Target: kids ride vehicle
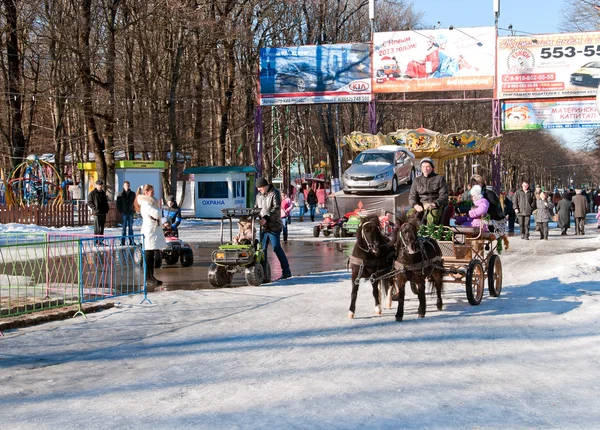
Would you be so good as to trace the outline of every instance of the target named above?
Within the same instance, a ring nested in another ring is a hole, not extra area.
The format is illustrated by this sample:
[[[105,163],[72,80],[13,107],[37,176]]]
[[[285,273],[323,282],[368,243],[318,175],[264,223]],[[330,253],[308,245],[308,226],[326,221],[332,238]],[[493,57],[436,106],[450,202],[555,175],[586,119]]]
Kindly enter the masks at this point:
[[[342,225],[339,233],[339,237],[346,237],[350,236],[355,235],[357,231],[361,221],[362,216],[356,212],[346,213],[345,217],[347,220]],[[335,236],[335,229],[334,234]]]
[[[261,210],[253,208],[242,208],[238,209],[222,209],[223,215],[221,222],[221,236],[219,248],[212,252],[211,259],[213,263],[209,266],[208,279],[212,287],[222,287],[231,283],[235,273],[244,273],[247,284],[251,286],[258,286],[262,284],[271,282],[271,276],[270,267],[265,254],[259,241],[256,237],[255,225]],[[233,218],[237,218],[241,233],[235,238],[233,236]],[[229,220],[229,241],[224,241],[225,220]],[[266,269],[263,269],[263,262]]]
[[[161,267],[162,260],[163,258],[167,265],[173,265],[180,261],[183,267],[188,267],[192,265],[194,260],[193,252],[189,245],[178,238],[178,230],[173,228],[167,223],[163,223],[163,230],[167,244],[167,247],[161,251],[162,258],[155,258],[155,268]],[[159,253],[155,253],[156,256]]]
[[[342,217],[337,219],[334,219],[332,214],[327,213],[323,215],[323,221],[313,227],[313,233],[314,237],[319,237],[321,230],[326,238],[332,234],[336,237],[340,237],[341,228],[342,224],[348,219],[346,217]]]

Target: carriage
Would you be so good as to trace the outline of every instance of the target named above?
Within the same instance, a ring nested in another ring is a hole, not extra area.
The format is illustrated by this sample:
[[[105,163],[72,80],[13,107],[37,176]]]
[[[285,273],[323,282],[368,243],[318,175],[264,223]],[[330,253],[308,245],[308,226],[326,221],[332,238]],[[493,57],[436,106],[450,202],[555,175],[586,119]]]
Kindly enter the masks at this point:
[[[438,240],[437,242],[442,252],[442,262],[444,273],[444,283],[455,283],[464,284],[468,302],[472,305],[479,305],[482,299],[486,282],[490,297],[499,297],[502,287],[502,267],[500,256],[505,237],[500,231],[492,232],[485,231],[482,227],[471,227],[454,226],[445,228],[447,233],[446,238],[451,240]]]

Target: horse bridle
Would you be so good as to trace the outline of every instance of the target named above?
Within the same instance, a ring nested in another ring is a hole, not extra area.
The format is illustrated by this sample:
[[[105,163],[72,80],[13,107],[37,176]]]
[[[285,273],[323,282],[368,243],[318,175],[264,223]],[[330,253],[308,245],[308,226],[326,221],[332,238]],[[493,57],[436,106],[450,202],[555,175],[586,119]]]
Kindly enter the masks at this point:
[[[357,242],[356,246],[357,246],[362,250],[368,253],[370,252],[374,254],[376,250],[377,252],[377,248],[372,245],[366,237],[364,233],[364,226],[368,224],[373,224],[373,221],[369,221],[361,225],[361,236],[367,245],[367,249],[362,248]]]

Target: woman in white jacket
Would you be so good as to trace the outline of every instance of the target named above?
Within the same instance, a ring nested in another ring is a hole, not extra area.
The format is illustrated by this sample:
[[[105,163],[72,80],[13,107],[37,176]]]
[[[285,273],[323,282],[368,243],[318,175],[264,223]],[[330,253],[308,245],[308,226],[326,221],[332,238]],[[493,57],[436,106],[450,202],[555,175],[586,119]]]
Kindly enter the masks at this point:
[[[166,242],[161,224],[161,219],[162,213],[154,196],[154,189],[152,185],[147,184],[143,186],[142,194],[138,195],[136,199],[143,221],[141,231],[144,237],[146,265],[146,281],[147,285],[154,286],[161,285],[162,281],[157,280],[154,276],[154,269],[155,253],[166,247]]]

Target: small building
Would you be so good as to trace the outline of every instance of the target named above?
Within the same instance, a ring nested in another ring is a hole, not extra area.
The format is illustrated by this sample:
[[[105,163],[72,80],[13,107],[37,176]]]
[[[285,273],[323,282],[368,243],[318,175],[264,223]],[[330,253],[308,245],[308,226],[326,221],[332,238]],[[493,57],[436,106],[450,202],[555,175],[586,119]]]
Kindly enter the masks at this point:
[[[251,166],[199,166],[186,168],[183,173],[194,175],[195,189],[195,215],[199,218],[222,218],[221,209],[230,208],[242,208],[254,206],[256,169]]]

